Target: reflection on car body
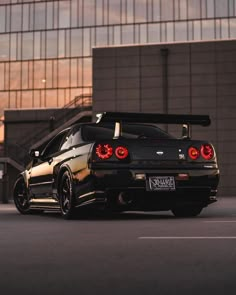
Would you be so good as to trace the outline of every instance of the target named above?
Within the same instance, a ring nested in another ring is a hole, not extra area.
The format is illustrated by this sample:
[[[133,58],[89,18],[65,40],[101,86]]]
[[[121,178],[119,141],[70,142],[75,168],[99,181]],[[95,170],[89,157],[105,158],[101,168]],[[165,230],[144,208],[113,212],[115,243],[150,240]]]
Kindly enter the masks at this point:
[[[77,212],[77,207],[90,206],[116,211],[137,210],[149,211],[160,210],[171,210],[175,216],[197,216],[203,208],[215,201],[219,179],[219,171],[214,147],[210,142],[201,140],[191,140],[189,132],[189,126],[195,124],[206,126],[210,124],[209,116],[189,115],[174,115],[107,112],[99,115],[98,123],[86,123],[76,124],[58,133],[47,145],[42,151],[36,150],[31,150],[32,163],[17,178],[14,188],[14,199],[17,209],[23,214],[41,211],[49,209],[60,209],[63,216],[67,219],[72,218]],[[157,127],[156,123],[171,124],[183,124],[183,137],[179,139],[174,137]]]

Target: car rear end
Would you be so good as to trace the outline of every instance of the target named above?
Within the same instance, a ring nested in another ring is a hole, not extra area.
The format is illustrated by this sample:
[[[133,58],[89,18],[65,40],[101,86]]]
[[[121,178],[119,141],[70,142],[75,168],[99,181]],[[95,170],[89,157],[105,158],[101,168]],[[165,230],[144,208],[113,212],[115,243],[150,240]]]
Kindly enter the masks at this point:
[[[215,150],[211,143],[204,141],[194,141],[190,139],[160,138],[147,138],[121,138],[96,141],[93,148],[89,164],[89,167],[95,180],[96,191],[104,192],[108,201],[110,201],[119,206],[123,207],[147,210],[169,210],[179,203],[199,204],[203,207],[215,201],[219,179],[219,172]]]

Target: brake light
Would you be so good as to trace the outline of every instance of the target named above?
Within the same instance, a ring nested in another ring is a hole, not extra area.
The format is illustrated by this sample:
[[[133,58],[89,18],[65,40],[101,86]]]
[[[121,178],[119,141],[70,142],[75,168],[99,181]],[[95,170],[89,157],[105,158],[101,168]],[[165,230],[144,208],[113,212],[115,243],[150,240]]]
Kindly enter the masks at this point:
[[[127,158],[129,153],[127,148],[123,146],[118,146],[115,150],[115,154],[118,159],[123,159]]]
[[[194,147],[190,147],[188,150],[188,154],[189,156],[192,160],[196,160],[200,155],[200,153],[198,149]]]
[[[212,146],[208,144],[205,144],[201,146],[201,154],[204,159],[208,160],[212,159],[214,155],[214,151]]]
[[[110,158],[113,154],[113,150],[111,146],[112,145],[106,144],[99,144],[96,148],[96,155],[101,159],[106,159]]]

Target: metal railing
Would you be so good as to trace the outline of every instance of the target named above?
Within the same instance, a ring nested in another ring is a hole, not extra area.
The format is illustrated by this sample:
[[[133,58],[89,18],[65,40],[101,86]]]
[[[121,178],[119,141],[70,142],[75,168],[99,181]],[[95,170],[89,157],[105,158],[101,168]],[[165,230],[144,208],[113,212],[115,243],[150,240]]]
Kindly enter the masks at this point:
[[[49,126],[45,128],[45,127],[42,128],[31,136],[31,137],[18,142],[16,143],[20,146],[24,147],[28,147],[41,138],[60,126],[60,125],[64,123],[74,116],[74,115],[86,110],[91,110],[92,108],[92,99],[91,95],[84,95],[82,96],[78,96],[76,97],[62,108],[61,108],[57,110],[52,114],[51,115],[49,119]],[[65,109],[67,110],[65,113]]]
[[[56,110],[50,117],[48,121],[48,125],[49,126],[45,127],[45,122],[43,127],[38,129],[37,132],[34,132],[33,135],[23,139],[17,142],[8,143],[5,147],[5,156],[12,158],[13,160],[22,165],[26,165],[30,160],[28,153],[30,147],[35,143],[43,138],[47,136],[54,130],[65,124],[68,121],[79,113],[92,110],[92,99],[91,95],[83,95],[76,97],[62,108]]]

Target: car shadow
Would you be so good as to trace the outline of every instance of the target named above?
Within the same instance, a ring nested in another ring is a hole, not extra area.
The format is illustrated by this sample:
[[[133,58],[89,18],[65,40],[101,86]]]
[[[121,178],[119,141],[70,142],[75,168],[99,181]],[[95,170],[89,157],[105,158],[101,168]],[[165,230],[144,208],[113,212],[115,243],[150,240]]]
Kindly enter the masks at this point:
[[[126,212],[119,213],[113,212],[108,212],[110,213],[104,212],[80,212],[74,216],[72,220],[78,220],[95,221],[93,220],[99,221],[108,220],[112,221],[117,220],[115,221],[124,220],[152,220],[157,219],[159,220],[176,219],[176,217],[172,216],[170,212],[167,211],[163,212],[147,212],[139,211],[131,212],[133,211],[128,211]],[[41,216],[47,216],[48,218],[63,219],[63,218],[60,213],[61,212],[52,212],[49,211],[42,213]]]

